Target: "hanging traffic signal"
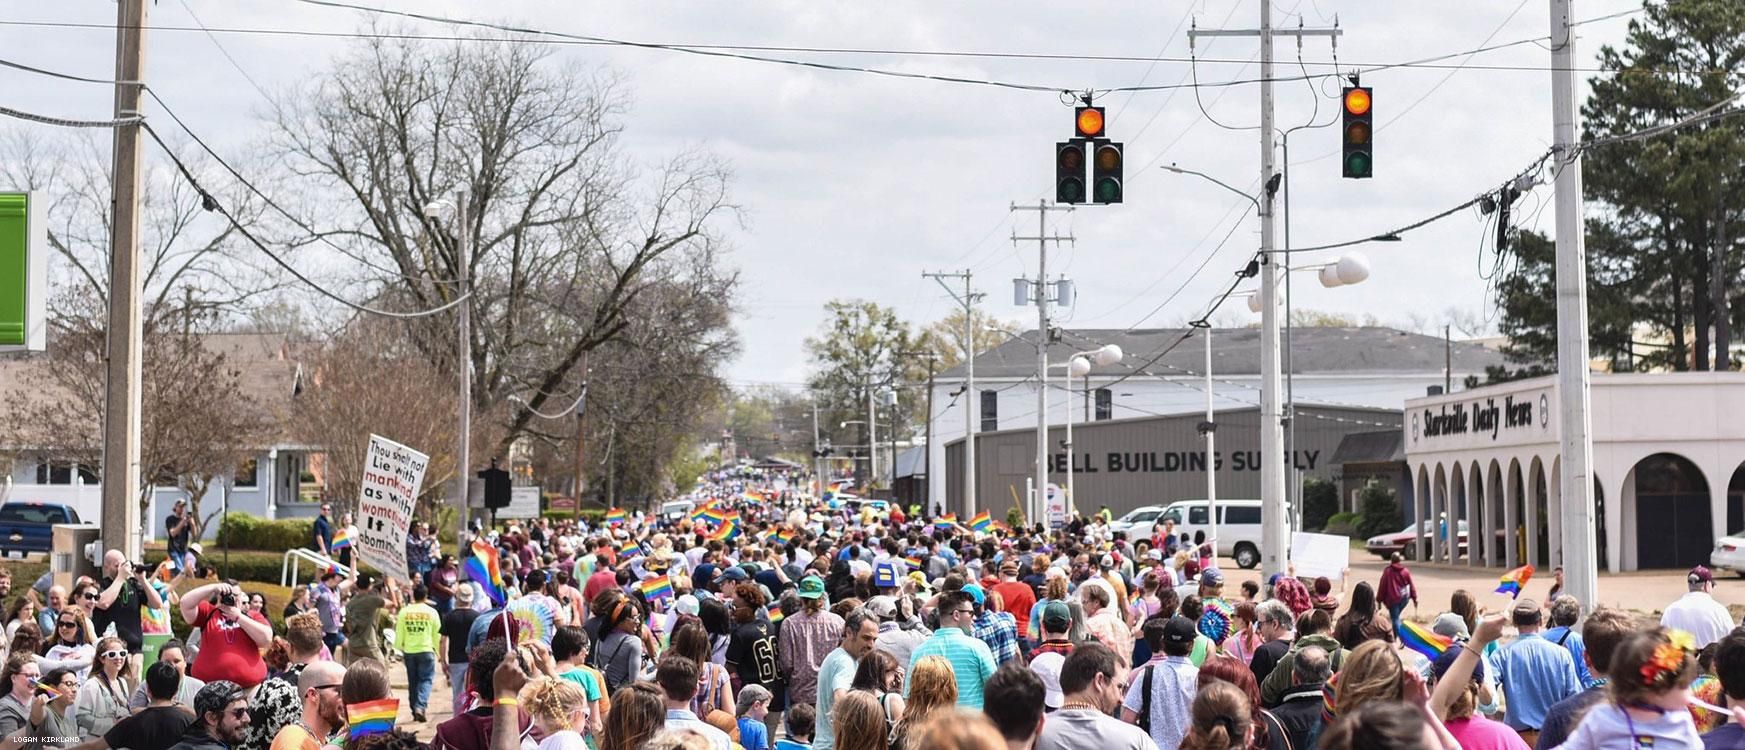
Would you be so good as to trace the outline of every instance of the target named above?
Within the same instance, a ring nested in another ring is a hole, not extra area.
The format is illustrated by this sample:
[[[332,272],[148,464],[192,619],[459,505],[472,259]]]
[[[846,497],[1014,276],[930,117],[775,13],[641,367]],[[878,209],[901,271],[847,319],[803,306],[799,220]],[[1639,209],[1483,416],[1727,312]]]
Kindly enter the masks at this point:
[[[1123,144],[1104,141],[1093,145],[1092,176],[1093,202],[1099,204],[1110,204],[1121,203],[1123,198],[1124,157]]]
[[[1344,178],[1365,179],[1373,176],[1373,152],[1372,93],[1369,87],[1351,86],[1345,88],[1343,94],[1343,147],[1342,174]]]
[[[1087,106],[1076,107],[1075,128],[1077,138],[1090,139],[1103,137],[1105,124],[1104,111],[1103,107]]]
[[[1086,176],[1085,149],[1083,141],[1071,140],[1056,144],[1056,204],[1083,204],[1086,198]]]

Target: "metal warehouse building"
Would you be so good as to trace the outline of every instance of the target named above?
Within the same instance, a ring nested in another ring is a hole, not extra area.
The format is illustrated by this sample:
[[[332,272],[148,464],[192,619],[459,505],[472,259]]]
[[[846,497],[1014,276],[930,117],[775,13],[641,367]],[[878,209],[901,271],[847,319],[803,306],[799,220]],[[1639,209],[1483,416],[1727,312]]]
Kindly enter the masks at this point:
[[[1199,430],[1204,412],[1099,421],[1074,426],[1072,467],[1079,511],[1089,514],[1105,504],[1118,516],[1135,507],[1206,497],[1205,439]],[[1299,402],[1296,407],[1295,466],[1307,477],[1337,480],[1333,456],[1346,436],[1383,430],[1402,430],[1402,415],[1398,410],[1349,406],[1325,406]],[[999,519],[1015,504],[1021,505],[1034,474],[1036,444],[1034,428],[978,433],[977,479],[980,502]],[[1219,499],[1259,498],[1261,454],[1258,445],[1259,407],[1216,410],[1216,491]],[[963,515],[964,442],[961,438],[945,445],[946,510]],[[1058,448],[1049,468],[1049,483],[1067,486],[1066,426],[1050,425],[1049,444]],[[1402,507],[1411,507],[1411,497],[1400,497]]]

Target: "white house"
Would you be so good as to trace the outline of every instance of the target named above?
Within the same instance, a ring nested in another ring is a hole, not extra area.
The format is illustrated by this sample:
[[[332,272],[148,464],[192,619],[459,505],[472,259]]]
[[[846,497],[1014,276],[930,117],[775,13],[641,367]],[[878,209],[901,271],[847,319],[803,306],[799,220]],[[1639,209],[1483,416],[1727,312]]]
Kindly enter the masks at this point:
[[[319,510],[319,485],[310,464],[317,452],[291,438],[287,427],[294,400],[305,384],[305,373],[286,337],[278,334],[214,334],[203,337],[202,344],[223,354],[227,365],[241,370],[241,385],[246,401],[236,407],[259,411],[270,426],[261,445],[249,446],[253,454],[231,477],[228,508],[266,518],[313,517]],[[98,467],[75,465],[57,454],[52,446],[13,445],[0,447],[11,459],[10,471],[0,474],[0,500],[60,503],[72,506],[86,522],[100,520],[101,490]],[[41,386],[40,358],[29,355],[0,355],[0,409],[14,393]],[[162,538],[164,521],[174,501],[186,494],[172,485],[154,488],[146,538]],[[201,500],[202,516],[224,509],[224,481],[218,481]],[[215,516],[204,531],[207,538],[216,535],[219,520]]]
[[[1048,348],[1047,424],[1063,425],[1069,416],[1075,422],[1203,412],[1206,407],[1206,330],[1146,329],[1142,330],[1059,330]],[[1293,329],[1288,362],[1295,401],[1325,405],[1399,409],[1404,402],[1450,383],[1458,391],[1467,376],[1483,376],[1486,366],[1503,364],[1502,355],[1485,347],[1381,327],[1302,327]],[[968,418],[976,420],[976,433],[1035,427],[1038,421],[1037,334],[1030,330],[974,357],[974,393],[968,398],[961,394],[967,370],[959,365],[935,377],[931,466],[946,467],[946,445],[965,437]],[[1214,329],[1210,332],[1214,404],[1218,410],[1249,408],[1259,405],[1261,337],[1258,328]],[[1120,364],[1093,367],[1088,377],[1066,382],[1066,363],[1075,353],[1095,350],[1106,344],[1120,345],[1126,355]],[[933,503],[947,496],[947,474],[939,468],[928,479],[928,496]],[[1374,429],[1392,429],[1396,423],[1377,423]]]

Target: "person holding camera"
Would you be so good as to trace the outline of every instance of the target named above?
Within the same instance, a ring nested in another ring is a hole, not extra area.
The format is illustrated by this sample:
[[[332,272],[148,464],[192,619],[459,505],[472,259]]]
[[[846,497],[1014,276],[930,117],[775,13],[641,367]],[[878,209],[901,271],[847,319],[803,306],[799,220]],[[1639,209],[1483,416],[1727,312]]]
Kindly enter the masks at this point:
[[[201,647],[190,670],[193,676],[209,683],[220,680],[227,680],[250,689],[265,680],[268,673],[260,651],[270,645],[274,634],[270,625],[262,612],[245,613],[241,605],[248,597],[235,583],[221,582],[198,586],[181,597],[180,607],[184,621],[201,632]]]
[[[137,654],[142,652],[143,633],[141,619],[141,605],[156,609],[164,607],[164,602],[155,587],[149,585],[147,577],[155,571],[155,566],[139,563],[130,563],[121,551],[111,549],[104,555],[102,588],[92,614],[97,634],[105,633],[110,625],[114,626],[116,636],[122,639],[130,653]]]

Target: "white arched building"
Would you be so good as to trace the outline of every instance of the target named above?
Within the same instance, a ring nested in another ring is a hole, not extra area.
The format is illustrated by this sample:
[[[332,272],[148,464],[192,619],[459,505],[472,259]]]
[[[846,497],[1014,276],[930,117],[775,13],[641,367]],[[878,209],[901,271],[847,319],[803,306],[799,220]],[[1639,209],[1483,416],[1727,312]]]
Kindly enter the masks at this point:
[[[1717,537],[1745,528],[1745,373],[1729,372],[1643,374],[1593,373],[1591,411],[1599,566],[1613,572],[1652,568],[1679,568],[1706,562]],[[1558,391],[1555,377],[1544,377],[1406,401],[1404,422],[1406,463],[1420,499],[1414,511],[1421,524],[1445,516],[1466,521],[1471,539],[1459,545],[1448,530],[1459,526],[1438,522],[1436,538],[1415,551],[1418,558],[1508,568],[1529,563],[1547,571],[1561,563]]]

